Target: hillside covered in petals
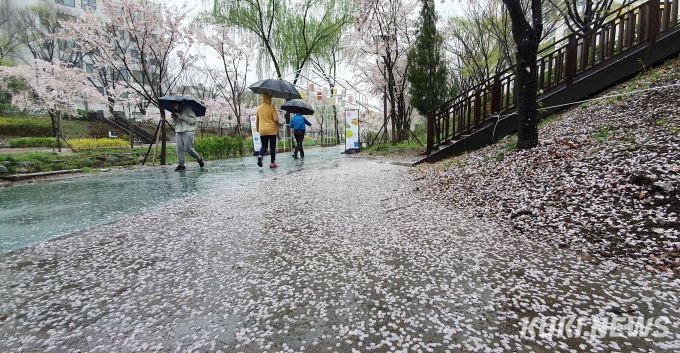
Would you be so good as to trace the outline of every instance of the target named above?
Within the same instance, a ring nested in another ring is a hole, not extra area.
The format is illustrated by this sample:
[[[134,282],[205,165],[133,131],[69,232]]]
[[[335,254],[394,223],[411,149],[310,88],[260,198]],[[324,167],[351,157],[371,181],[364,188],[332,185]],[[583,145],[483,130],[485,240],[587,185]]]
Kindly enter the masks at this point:
[[[597,261],[600,256],[645,264],[656,270],[668,272],[680,277],[680,227],[678,220],[680,208],[680,59],[675,59],[648,71],[600,95],[607,98],[587,102],[541,122],[539,128],[540,147],[523,151],[515,150],[514,135],[492,146],[434,164],[421,166],[412,174],[422,193],[466,211],[472,217],[486,218],[503,224],[506,232],[531,237],[541,242],[551,242],[562,248],[571,248]]]

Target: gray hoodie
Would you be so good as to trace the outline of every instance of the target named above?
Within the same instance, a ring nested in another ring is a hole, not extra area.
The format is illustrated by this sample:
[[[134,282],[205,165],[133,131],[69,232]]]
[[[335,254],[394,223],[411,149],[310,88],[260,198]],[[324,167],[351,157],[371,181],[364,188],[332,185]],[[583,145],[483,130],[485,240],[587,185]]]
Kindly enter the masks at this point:
[[[180,115],[183,117],[182,121],[173,117],[172,118],[176,133],[195,133],[197,120],[196,116],[193,110],[190,106],[184,106]]]

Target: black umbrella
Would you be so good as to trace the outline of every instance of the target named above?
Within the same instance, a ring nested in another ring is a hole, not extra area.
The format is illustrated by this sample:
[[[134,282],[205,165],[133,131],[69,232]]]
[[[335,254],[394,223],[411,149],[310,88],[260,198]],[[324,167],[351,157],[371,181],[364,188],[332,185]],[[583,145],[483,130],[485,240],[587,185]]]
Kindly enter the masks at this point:
[[[259,94],[268,93],[272,97],[278,98],[282,98],[286,100],[297,99],[301,99],[301,96],[297,90],[291,83],[278,79],[267,79],[256,82],[247,88],[251,89],[254,93]]]
[[[302,101],[288,101],[281,106],[282,110],[295,114],[306,115],[310,115],[314,114],[314,110],[307,104]]]
[[[197,117],[204,116],[206,109],[203,105],[195,100],[191,96],[174,95],[162,96],[164,97],[159,98],[159,103],[160,107],[173,113],[176,113],[176,111],[172,105],[173,102],[177,102],[181,103],[185,106],[190,106],[194,112]]]

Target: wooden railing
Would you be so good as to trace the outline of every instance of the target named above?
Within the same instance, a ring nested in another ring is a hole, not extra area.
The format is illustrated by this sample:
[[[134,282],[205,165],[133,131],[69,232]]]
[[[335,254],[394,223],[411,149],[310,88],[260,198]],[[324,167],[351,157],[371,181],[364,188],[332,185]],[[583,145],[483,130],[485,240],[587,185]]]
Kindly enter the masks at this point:
[[[678,15],[678,0],[651,0],[629,10],[619,9],[611,13],[620,13],[593,32],[583,35],[573,34],[539,51],[537,60],[539,97],[564,85],[571,85],[577,76],[588,73],[592,69],[638,46],[653,44],[661,33],[680,27]],[[457,139],[477,128],[495,120],[498,116],[514,109],[516,104],[514,65],[461,94],[431,110],[428,114],[427,154],[430,154],[441,145]]]

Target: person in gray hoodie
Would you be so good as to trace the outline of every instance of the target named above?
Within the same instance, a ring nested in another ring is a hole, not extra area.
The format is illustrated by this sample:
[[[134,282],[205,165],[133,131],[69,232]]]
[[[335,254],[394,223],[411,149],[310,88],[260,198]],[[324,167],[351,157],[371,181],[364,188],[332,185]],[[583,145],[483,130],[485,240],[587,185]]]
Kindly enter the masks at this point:
[[[180,171],[186,169],[185,165],[185,151],[191,156],[197,160],[202,169],[204,166],[204,161],[194,149],[194,139],[197,121],[195,113],[190,106],[185,106],[178,102],[173,102],[172,105],[175,108],[176,112],[171,115],[176,134],[176,144],[178,163],[178,165],[174,171]]]

